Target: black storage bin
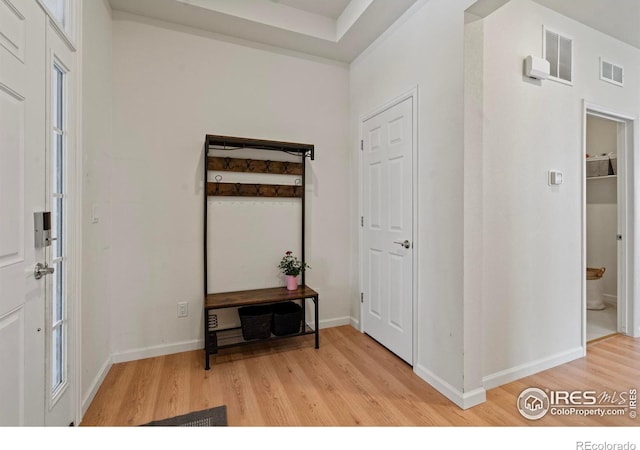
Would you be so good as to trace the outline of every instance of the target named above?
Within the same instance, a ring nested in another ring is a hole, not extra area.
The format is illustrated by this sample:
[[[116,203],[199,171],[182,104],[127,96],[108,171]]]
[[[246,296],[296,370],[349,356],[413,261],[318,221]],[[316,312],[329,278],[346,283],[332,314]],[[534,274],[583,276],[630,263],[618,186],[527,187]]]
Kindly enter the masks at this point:
[[[242,307],[237,310],[240,318],[243,338],[246,340],[261,339],[270,337],[271,333],[271,324],[272,310],[270,305],[260,305],[258,306],[252,306]]]
[[[271,330],[274,335],[281,336],[300,332],[302,317],[302,310],[301,306],[294,302],[277,303],[273,305],[272,327]]]

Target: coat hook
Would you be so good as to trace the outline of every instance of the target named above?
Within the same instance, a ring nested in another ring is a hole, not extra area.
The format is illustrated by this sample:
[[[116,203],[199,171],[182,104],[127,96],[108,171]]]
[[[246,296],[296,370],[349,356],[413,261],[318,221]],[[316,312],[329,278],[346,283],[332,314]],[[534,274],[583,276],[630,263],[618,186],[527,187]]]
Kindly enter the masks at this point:
[[[295,180],[295,184],[296,186],[300,186],[302,182],[303,181],[299,178]]]
[[[223,177],[220,175],[216,175],[215,177],[215,181],[218,183],[222,181]]]

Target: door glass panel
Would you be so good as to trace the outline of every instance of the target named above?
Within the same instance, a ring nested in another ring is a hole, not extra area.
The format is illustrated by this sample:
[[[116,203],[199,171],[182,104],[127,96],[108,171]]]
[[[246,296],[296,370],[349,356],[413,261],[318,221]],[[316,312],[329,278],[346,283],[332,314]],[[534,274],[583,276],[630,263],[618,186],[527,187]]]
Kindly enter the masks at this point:
[[[63,345],[64,339],[62,326],[53,328],[52,349],[53,359],[54,363],[52,369],[52,383],[51,387],[53,393],[62,385],[64,379],[64,374],[62,362],[63,360]]]
[[[52,217],[52,235],[56,238],[53,242],[53,258],[60,259],[63,257],[63,247],[64,243],[63,226],[63,198],[59,197],[54,197],[52,204],[53,204]]]
[[[66,383],[66,353],[65,349],[67,329],[66,304],[66,277],[65,218],[66,202],[64,181],[66,133],[64,120],[66,95],[65,88],[65,72],[54,62],[52,73],[51,106],[51,122],[52,126],[51,155],[50,199],[52,218],[52,235],[54,239],[51,251],[51,259],[50,263],[54,270],[51,282],[51,290],[48,307],[49,312],[50,366],[49,370],[51,393],[51,397],[55,399],[57,394]]]
[[[53,291],[54,297],[58,298],[62,298],[63,291],[64,285],[63,268],[61,262],[57,262],[54,266],[55,271],[53,281]],[[53,312],[53,323],[55,324],[61,322],[63,318],[62,302],[55,302]]]
[[[64,28],[66,20],[66,0],[43,0],[44,4],[45,4],[56,21]]]

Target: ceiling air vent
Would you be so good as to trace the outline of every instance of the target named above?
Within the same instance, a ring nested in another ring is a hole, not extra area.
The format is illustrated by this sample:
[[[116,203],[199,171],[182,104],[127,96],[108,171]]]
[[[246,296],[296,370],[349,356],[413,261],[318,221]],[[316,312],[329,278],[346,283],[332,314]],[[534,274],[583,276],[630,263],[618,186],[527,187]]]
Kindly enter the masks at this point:
[[[600,63],[600,79],[619,86],[624,86],[624,69],[620,66],[609,62],[601,58]]]

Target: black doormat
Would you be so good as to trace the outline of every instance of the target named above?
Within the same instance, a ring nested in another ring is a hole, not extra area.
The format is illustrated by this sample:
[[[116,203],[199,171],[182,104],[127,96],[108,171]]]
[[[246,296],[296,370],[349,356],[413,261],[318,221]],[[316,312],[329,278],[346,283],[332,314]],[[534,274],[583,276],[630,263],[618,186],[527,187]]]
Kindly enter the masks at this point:
[[[196,427],[219,426],[227,426],[227,419],[226,406],[225,405],[201,411],[194,412],[166,419],[150,422],[141,426],[173,426]]]

